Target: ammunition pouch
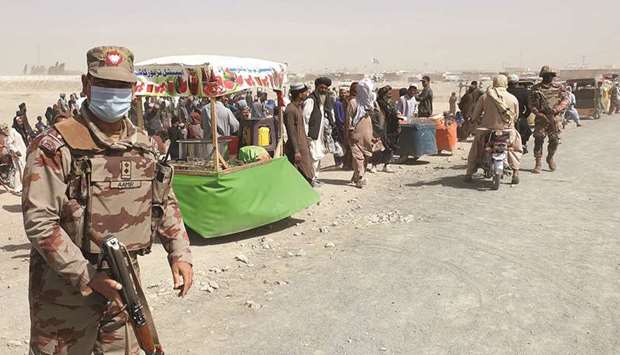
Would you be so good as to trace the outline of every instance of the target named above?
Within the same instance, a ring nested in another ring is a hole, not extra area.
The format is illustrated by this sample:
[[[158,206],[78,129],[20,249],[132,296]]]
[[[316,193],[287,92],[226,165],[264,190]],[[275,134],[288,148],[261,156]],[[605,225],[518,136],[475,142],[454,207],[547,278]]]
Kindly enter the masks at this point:
[[[152,185],[152,215],[151,219],[153,236],[156,233],[162,221],[164,214],[171,187],[174,170],[172,166],[162,162],[157,162],[155,169],[155,178]]]

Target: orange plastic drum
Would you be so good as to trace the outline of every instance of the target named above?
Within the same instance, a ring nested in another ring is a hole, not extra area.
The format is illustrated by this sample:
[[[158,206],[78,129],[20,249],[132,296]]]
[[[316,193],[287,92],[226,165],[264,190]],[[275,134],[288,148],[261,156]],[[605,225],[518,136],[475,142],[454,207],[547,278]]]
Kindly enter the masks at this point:
[[[446,126],[443,120],[438,120],[436,127],[436,140],[438,152],[445,151],[452,151],[456,150],[457,146],[458,139],[457,134],[457,125],[454,121],[450,123]]]

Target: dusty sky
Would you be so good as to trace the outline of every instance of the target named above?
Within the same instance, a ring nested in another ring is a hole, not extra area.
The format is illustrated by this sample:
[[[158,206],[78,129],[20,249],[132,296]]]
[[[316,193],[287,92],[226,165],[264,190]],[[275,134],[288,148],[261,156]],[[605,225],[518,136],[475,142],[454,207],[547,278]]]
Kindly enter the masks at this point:
[[[70,69],[83,70],[86,50],[93,46],[105,44],[118,44],[132,48],[138,60],[168,55],[187,54],[213,54],[255,57],[290,63],[291,71],[341,70],[372,70],[371,57],[377,57],[381,63],[375,70],[409,69],[414,70],[500,69],[506,66],[522,66],[537,67],[548,63],[562,67],[581,64],[584,56],[587,64],[594,65],[619,64],[620,28],[615,17],[620,11],[620,2],[613,0],[471,0],[467,1],[455,0],[313,0],[219,0],[123,0],[94,1],[90,0],[2,0],[1,42],[4,55],[0,62],[0,74],[19,74],[25,63],[36,64],[39,47],[41,64],[49,65],[58,60],[66,62]]]

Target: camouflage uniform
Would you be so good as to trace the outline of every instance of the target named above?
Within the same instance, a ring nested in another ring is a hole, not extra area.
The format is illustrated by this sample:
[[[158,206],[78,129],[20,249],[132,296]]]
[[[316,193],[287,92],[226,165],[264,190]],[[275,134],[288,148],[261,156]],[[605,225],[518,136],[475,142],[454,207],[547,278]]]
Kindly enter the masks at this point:
[[[567,108],[569,104],[569,98],[563,86],[555,83],[546,84],[538,83],[532,87],[529,94],[528,103],[530,110],[536,114],[535,126],[533,135],[535,139],[534,156],[536,159],[538,170],[543,154],[544,139],[548,138],[548,150],[547,161],[553,171],[555,169],[553,159],[558,147],[560,140],[560,136],[564,112]],[[541,75],[548,73],[553,73],[549,67],[546,66],[541,69]],[[548,112],[548,116],[553,115],[554,124],[551,124],[545,115],[550,109],[554,112]]]
[[[29,148],[23,183],[24,189],[22,200],[25,230],[31,242],[29,292],[31,327],[30,354],[138,354],[138,349],[133,332],[125,323],[125,312],[115,317],[103,296],[90,292],[89,283],[97,271],[98,247],[89,240],[91,230],[104,235],[113,234],[126,245],[137,268],[137,256],[149,253],[153,236],[158,236],[168,255],[169,264],[180,261],[192,264],[188,238],[175,196],[170,188],[171,171],[158,164],[147,135],[124,117],[120,139],[114,141],[99,130],[87,105],[83,105],[80,116],[59,122],[45,134],[38,136]],[[126,59],[133,59],[131,55],[122,52]]]

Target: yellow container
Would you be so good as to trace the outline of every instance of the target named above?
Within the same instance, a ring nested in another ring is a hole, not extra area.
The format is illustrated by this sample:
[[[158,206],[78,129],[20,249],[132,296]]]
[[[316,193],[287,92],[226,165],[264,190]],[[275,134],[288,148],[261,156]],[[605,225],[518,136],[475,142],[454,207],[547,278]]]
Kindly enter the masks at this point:
[[[268,146],[271,144],[270,139],[270,128],[268,127],[260,127],[258,130],[258,145],[261,146]]]

